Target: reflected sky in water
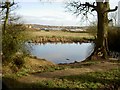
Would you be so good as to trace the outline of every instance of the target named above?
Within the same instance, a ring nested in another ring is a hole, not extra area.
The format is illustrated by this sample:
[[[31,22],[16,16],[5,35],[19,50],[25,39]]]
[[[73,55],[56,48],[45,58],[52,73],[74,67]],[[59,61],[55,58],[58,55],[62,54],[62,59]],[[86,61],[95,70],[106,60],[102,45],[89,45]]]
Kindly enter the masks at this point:
[[[30,43],[27,45],[31,46],[31,49],[29,49],[31,54],[38,57],[39,58],[45,59],[49,61],[51,61],[57,64],[60,63],[72,63],[76,61],[82,61],[91,54],[92,50],[93,52],[94,44],[92,43],[80,43],[82,44],[78,43],[77,44],[75,43],[63,43],[65,44],[59,43],[54,43],[38,44]]]

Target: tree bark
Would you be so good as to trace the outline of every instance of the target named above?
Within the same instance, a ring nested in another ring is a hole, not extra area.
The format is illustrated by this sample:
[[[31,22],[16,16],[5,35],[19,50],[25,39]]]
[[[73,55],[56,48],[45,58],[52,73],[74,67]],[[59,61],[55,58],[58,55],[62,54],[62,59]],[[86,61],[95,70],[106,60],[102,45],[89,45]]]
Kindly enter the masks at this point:
[[[105,4],[101,2],[99,3],[98,1],[98,8],[97,15],[98,19],[97,32],[97,37],[95,50],[94,54],[103,58],[106,59],[108,54],[108,45],[107,41],[108,33],[108,12],[103,13],[105,12],[103,11],[106,11],[109,7],[110,6],[105,7],[104,5]]]
[[[107,38],[108,34],[107,36],[108,28],[108,24],[106,23],[108,23],[106,19],[108,19],[106,17],[106,13],[105,15],[100,13],[98,13],[98,22],[97,31],[98,29],[97,34],[97,39],[96,43],[95,52],[97,55],[102,57],[105,58],[107,57]]]

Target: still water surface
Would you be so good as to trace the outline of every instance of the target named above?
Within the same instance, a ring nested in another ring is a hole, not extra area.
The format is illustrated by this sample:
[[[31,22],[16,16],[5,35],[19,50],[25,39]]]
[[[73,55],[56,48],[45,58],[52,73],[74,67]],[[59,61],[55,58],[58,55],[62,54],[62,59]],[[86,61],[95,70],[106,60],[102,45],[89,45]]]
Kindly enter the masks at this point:
[[[46,59],[47,60],[53,62],[57,64],[62,63],[72,63],[76,61],[80,62],[81,61],[85,60],[92,52],[94,49],[94,44],[92,43],[80,43],[82,44],[78,43],[77,44],[75,43],[63,43],[65,44],[59,43],[51,43],[41,44],[27,43],[27,46],[29,46],[32,48],[29,48],[30,53],[38,58]]]

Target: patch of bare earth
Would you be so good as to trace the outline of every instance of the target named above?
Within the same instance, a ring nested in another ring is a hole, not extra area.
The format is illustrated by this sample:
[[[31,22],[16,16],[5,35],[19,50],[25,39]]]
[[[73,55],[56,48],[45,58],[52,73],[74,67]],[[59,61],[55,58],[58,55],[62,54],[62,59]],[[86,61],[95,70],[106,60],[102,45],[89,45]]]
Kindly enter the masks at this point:
[[[102,71],[104,72],[105,71],[116,68],[120,68],[120,64],[118,63],[111,62],[105,61],[100,61],[94,64],[88,65],[85,65],[88,63],[86,62],[71,64],[67,64],[67,66],[74,66],[74,68],[69,68],[62,70],[56,70],[52,72],[48,72],[36,73],[29,74],[28,76],[24,76],[18,79],[18,81],[23,82],[30,83],[37,82],[41,80],[46,80],[55,78],[63,76],[78,75],[85,73],[91,72]],[[36,64],[36,63],[32,63],[34,67],[34,64]]]

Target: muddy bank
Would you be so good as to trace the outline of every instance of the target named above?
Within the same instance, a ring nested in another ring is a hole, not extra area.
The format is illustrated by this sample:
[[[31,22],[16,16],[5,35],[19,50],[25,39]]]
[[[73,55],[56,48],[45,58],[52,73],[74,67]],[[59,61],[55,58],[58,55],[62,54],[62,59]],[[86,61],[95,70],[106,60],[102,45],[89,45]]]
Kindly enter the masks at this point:
[[[51,42],[56,43],[54,42],[59,43],[57,42],[66,43],[74,43],[72,42],[77,43],[79,42],[80,43],[86,43],[95,41],[93,39],[81,38],[67,37],[58,37],[54,36],[50,37],[45,36],[47,37],[43,36],[39,36],[35,38],[30,40],[30,41],[27,42],[30,43],[47,43],[48,42],[53,43]]]

